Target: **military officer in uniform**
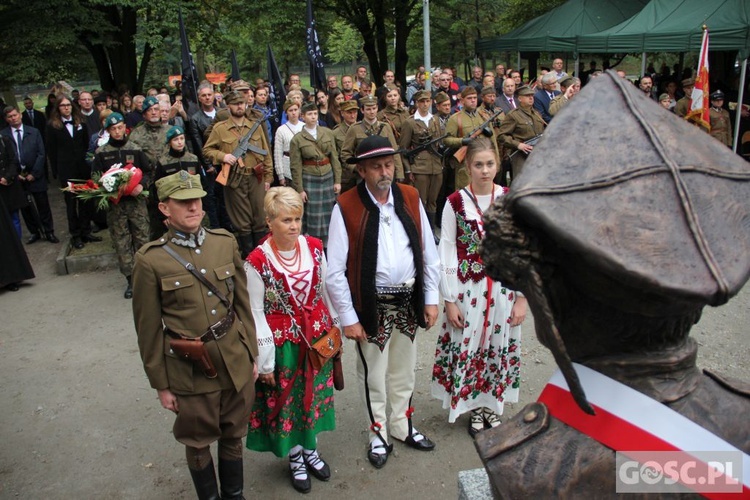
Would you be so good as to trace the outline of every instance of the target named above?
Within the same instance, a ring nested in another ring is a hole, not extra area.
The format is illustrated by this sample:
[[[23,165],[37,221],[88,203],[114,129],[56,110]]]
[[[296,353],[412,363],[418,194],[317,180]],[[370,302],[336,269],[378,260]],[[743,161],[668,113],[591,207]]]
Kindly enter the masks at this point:
[[[710,135],[720,141],[727,146],[731,148],[733,139],[732,134],[732,127],[730,117],[728,111],[723,108],[724,100],[724,94],[721,90],[717,90],[710,94],[710,100],[711,106],[709,112],[711,130]]]
[[[405,151],[404,162],[411,173],[409,180],[419,192],[420,198],[434,232],[436,225],[437,200],[442,184],[443,178],[441,144],[435,143],[425,147],[414,155],[408,152],[443,136],[439,118],[431,114],[432,100],[432,95],[430,91],[420,90],[414,96],[417,108],[415,114],[404,122],[399,143],[401,149]]]
[[[152,171],[151,164],[146,155],[137,144],[127,138],[124,117],[119,113],[115,112],[110,114],[104,122],[104,126],[109,134],[108,142],[96,150],[92,164],[92,171],[102,174],[118,163],[124,167],[129,163],[142,171],[143,176],[138,187],[128,196],[123,196],[118,203],[111,203],[107,211],[107,224],[117,255],[120,272],[126,277],[127,283],[123,298],[132,299],[132,278],[134,253],[149,241],[149,216],[145,199],[137,196],[151,183]]]
[[[176,414],[173,432],[175,439],[185,445],[188,466],[199,499],[219,499],[219,494],[210,445],[218,440],[218,466],[222,499],[241,499],[243,488],[242,438],[247,434],[247,420],[252,406],[257,369],[254,360],[257,355],[257,340],[247,291],[246,276],[234,237],[224,230],[205,229],[200,225],[204,215],[201,198],[205,196],[199,176],[182,171],[158,180],[159,208],[168,220],[169,231],[162,237],[145,245],[136,255],[133,279],[134,292],[133,311],[140,352],[151,387],[156,389],[162,406]],[[178,343],[191,345],[203,352],[201,365],[179,355]],[[202,340],[203,348],[196,343],[196,338]],[[207,362],[214,371],[205,368]]]
[[[461,110],[451,116],[447,123],[445,133],[449,135],[444,140],[445,145],[456,150],[469,144],[472,139],[469,135],[491,116],[478,112],[478,95],[475,87],[467,86],[461,92],[463,106]],[[464,161],[459,162],[455,157],[449,157],[448,160],[452,166],[455,179],[454,189],[459,190],[468,185],[469,181],[468,173],[464,167]],[[491,139],[495,147],[497,157],[500,158],[493,128],[489,126],[481,133]]]
[[[377,101],[374,96],[368,95],[358,100],[363,113],[363,120],[350,127],[345,137],[340,156],[342,163],[348,163],[349,159],[354,157],[358,146],[365,138],[374,135],[378,135],[387,138],[394,149],[397,149],[398,145],[392,130],[388,124],[377,119],[378,107]],[[405,172],[400,155],[395,155],[394,159],[395,163],[395,174],[397,182],[402,182],[409,172]]]
[[[533,146],[525,142],[543,133],[546,124],[539,113],[533,108],[534,96],[534,90],[527,86],[520,86],[516,92],[516,99],[519,105],[516,109],[507,114],[498,131],[503,145],[511,150],[512,179],[516,179],[521,172],[528,155],[533,150]]]
[[[542,344],[551,349],[560,368],[537,401],[498,428],[478,433],[476,445],[490,476],[496,498],[619,498],[623,469],[616,467],[616,451],[643,452],[660,462],[651,450],[709,450],[750,452],[747,421],[750,404],[749,384],[696,366],[697,342],[688,335],[706,305],[719,306],[738,292],[750,276],[750,239],[738,238],[750,213],[750,182],[745,161],[695,127],[665,113],[654,100],[638,98],[640,90],[611,71],[593,80],[569,105],[568,120],[551,124],[524,174],[503,201],[486,214],[482,256],[490,276],[525,294],[534,314],[537,334]],[[655,488],[639,498],[665,498],[664,482],[653,476]],[[732,217],[726,217],[726,206],[732,206]],[[623,136],[631,141],[621,148]]]
[[[229,119],[215,123],[204,146],[203,155],[216,165],[231,164],[231,172],[227,183],[224,187],[224,195],[227,212],[238,234],[238,239],[243,259],[260,241],[266,234],[265,215],[263,205],[264,196],[273,180],[273,167],[265,130],[261,122],[249,119],[246,114],[246,98],[238,91],[231,91],[224,98],[231,115]],[[243,158],[236,158],[232,153],[239,142],[254,128],[249,144],[254,148],[248,150]]]
[[[696,81],[692,78],[687,78],[681,82],[684,95],[681,99],[678,100],[675,106],[675,112],[679,117],[685,118],[690,111],[690,108],[692,96],[692,92]]]
[[[341,154],[345,138],[349,128],[357,122],[357,117],[359,108],[356,102],[351,100],[340,103],[340,108],[342,117],[342,121],[333,129],[333,133],[337,150],[339,154],[339,158],[342,172],[341,177],[341,193],[356,186],[359,176],[352,166],[341,160]]]

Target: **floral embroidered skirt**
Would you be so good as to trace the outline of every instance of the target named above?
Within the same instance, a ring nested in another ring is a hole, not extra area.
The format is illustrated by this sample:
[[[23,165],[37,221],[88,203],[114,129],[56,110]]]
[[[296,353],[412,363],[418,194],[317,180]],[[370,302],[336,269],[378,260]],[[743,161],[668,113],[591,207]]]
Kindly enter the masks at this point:
[[[313,399],[309,411],[305,411],[304,396],[306,381],[304,371],[300,369],[295,379],[294,374],[297,370],[299,350],[298,345],[286,341],[282,346],[275,348],[276,364],[275,372],[276,386],[271,387],[258,381],[256,385],[256,397],[249,419],[246,448],[257,451],[270,451],[279,457],[285,457],[293,446],[300,445],[307,449],[316,449],[316,436],[319,432],[335,430],[335,424],[332,370],[332,362],[325,363],[320,372],[315,373],[312,386]],[[286,401],[281,401],[284,389],[290,383],[294,383]],[[283,405],[278,414],[269,422],[269,417],[278,405]]]
[[[487,326],[482,344],[483,327],[487,306],[487,281],[483,279],[480,283],[468,282],[463,293],[459,294],[456,303],[463,313],[465,322],[465,329],[452,328],[444,319],[441,333],[438,338],[431,387],[432,395],[443,402],[443,409],[449,409],[449,422],[453,424],[458,416],[470,410],[486,407],[502,415],[504,402],[517,402],[520,382],[520,356],[521,326],[510,328],[509,321],[515,293],[497,282],[493,283]]]

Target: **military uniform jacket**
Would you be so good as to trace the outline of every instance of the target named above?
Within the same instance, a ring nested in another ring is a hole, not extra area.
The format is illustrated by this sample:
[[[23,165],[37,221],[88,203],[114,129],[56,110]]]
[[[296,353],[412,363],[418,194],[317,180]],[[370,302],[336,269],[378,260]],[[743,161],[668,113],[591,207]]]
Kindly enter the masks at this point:
[[[144,121],[132,130],[129,137],[130,142],[139,146],[148,157],[152,170],[155,168],[157,161],[160,156],[168,151],[168,147],[166,139],[166,134],[171,127],[166,124],[160,124],[157,126],[153,126]]]
[[[215,125],[221,122],[228,120],[231,116],[230,112],[226,107],[221,109],[217,109],[217,112],[213,122],[208,125],[203,132],[204,142],[208,139]],[[259,110],[251,107],[247,107],[245,113],[245,117],[252,122],[265,120],[264,114]],[[262,125],[261,128],[266,136],[266,141],[270,143],[266,128]]]
[[[390,126],[395,138],[397,142],[399,142],[402,128],[404,123],[410,116],[406,110],[387,107],[378,112],[377,117],[378,120],[386,123]]]
[[[681,117],[685,118],[690,110],[689,108],[691,100],[689,96],[685,96],[680,99],[677,102],[674,110],[677,115]]]
[[[221,165],[225,154],[233,152],[242,137],[248,133],[255,123],[244,117],[242,125],[238,127],[231,119],[216,121],[203,149],[203,156],[207,158],[215,165]],[[266,136],[265,130],[262,124],[254,132],[250,140],[251,144],[266,151],[267,155],[261,155],[248,150],[244,157],[245,166],[251,169],[262,162],[264,182],[273,183],[273,167],[270,148]]]
[[[469,113],[463,109],[452,115],[448,120],[445,131],[448,136],[444,140],[446,146],[457,149],[461,147],[461,139],[467,136],[492,115],[481,113],[478,108],[475,112]],[[497,149],[497,143],[494,128],[493,130],[493,136],[491,139],[495,147],[496,153],[499,159],[499,152]]]
[[[317,126],[317,140],[304,128],[292,138],[289,151],[290,157],[290,168],[294,185],[298,192],[304,191],[303,178],[303,171],[309,175],[320,176],[326,175],[333,170],[334,184],[341,184],[341,166],[333,132],[325,127]],[[303,165],[304,161],[313,161],[320,162],[328,159],[328,163],[324,165]]]
[[[143,176],[140,184],[147,188],[155,179],[152,178],[153,170],[149,159],[141,148],[130,140],[119,146],[114,145],[112,139],[105,144],[96,149],[92,166],[92,171],[102,173],[106,171],[116,164],[121,163],[123,167],[128,163],[132,163],[136,167],[141,169]]]
[[[341,155],[345,138],[350,126],[343,120],[332,130],[334,137],[336,146],[339,156],[340,164],[342,172],[341,181],[342,184],[347,184],[353,178],[358,177],[358,175],[355,171],[352,165],[346,164],[342,158],[341,160]]]
[[[718,110],[712,107],[709,110],[710,124],[711,128],[710,135],[731,148],[733,138],[732,137],[732,130],[730,116],[727,110],[722,108]]]
[[[157,390],[168,389],[177,394],[185,395],[198,394],[233,388],[238,391],[253,378],[252,360],[257,356],[257,342],[247,289],[246,276],[235,239],[228,231],[202,228],[197,235],[184,235],[172,229],[161,238],[145,245],[136,253],[133,275],[133,312],[139,347],[146,374],[152,387]],[[168,244],[184,259],[192,264],[229,299],[236,313],[236,318],[229,332],[220,339],[206,342],[206,347],[218,374],[216,379],[208,379],[190,362],[179,358],[169,348],[170,337],[164,333],[164,327],[187,337],[198,337],[227,315],[227,309],[220,300],[161,247]]]
[[[519,107],[508,114],[498,130],[502,143],[507,147],[516,150],[519,144],[543,133],[545,127],[545,123],[539,113],[532,108],[525,108]]]
[[[431,140],[439,138],[442,134],[439,120],[437,116],[433,115],[429,121],[429,125],[425,125],[424,121],[415,119],[413,116],[407,119],[402,127],[402,131],[399,143],[400,148],[404,150],[409,150],[414,148]],[[442,173],[442,159],[428,149],[437,152],[440,143],[435,143],[427,149],[423,150],[413,157],[411,162],[404,156],[404,162],[406,166],[406,170],[414,174],[435,175]]]
[[[388,139],[392,145],[394,149],[398,149],[398,144],[389,125],[383,122],[377,121],[372,125],[368,125],[364,121],[360,121],[350,127],[346,134],[340,156],[342,163],[355,156],[357,147],[362,140],[371,135],[379,135]],[[394,157],[396,179],[404,179],[405,175],[401,155],[397,154]]]
[[[175,173],[181,170],[185,170],[190,174],[203,176],[199,159],[196,155],[185,150],[182,156],[173,156],[172,152],[167,153],[160,156],[157,162],[157,166],[154,173],[154,182],[161,178]]]
[[[554,97],[551,101],[549,107],[549,111],[550,115],[554,116],[568,103],[568,99],[563,93]]]

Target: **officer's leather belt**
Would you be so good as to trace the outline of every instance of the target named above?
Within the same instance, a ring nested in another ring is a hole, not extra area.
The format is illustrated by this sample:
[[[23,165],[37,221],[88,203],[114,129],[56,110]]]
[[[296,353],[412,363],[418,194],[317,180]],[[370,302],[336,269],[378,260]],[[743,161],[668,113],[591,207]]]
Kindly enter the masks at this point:
[[[384,303],[400,303],[410,298],[413,290],[413,285],[398,285],[396,286],[377,286],[376,289],[377,301]]]
[[[327,158],[326,158],[322,160],[303,160],[302,163],[305,166],[320,166],[329,165],[331,161]]]
[[[199,340],[203,342],[222,339],[230,330],[234,322],[236,316],[232,307],[226,317],[208,328],[208,330],[199,337],[189,337],[182,335],[167,328],[164,329],[165,333],[171,337],[176,339],[191,340]]]

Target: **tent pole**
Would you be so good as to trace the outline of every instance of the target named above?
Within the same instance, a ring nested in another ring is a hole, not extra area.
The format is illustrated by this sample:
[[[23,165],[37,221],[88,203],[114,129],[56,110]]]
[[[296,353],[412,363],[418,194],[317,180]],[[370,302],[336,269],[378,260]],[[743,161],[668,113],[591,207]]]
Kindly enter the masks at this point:
[[[577,55],[575,60],[574,67],[574,73],[576,77],[580,79],[580,57],[581,56]]]
[[[646,71],[646,61],[647,57],[646,52],[643,52],[642,54],[641,71],[639,77],[639,78],[644,75],[645,75]]]
[[[740,79],[740,86],[738,94],[738,99],[736,111],[735,124],[733,143],[733,152],[737,153],[740,125],[742,106],[746,79],[747,59],[744,59],[742,63]]]

